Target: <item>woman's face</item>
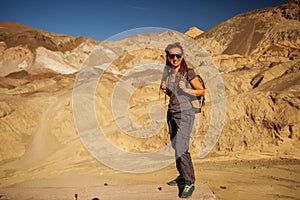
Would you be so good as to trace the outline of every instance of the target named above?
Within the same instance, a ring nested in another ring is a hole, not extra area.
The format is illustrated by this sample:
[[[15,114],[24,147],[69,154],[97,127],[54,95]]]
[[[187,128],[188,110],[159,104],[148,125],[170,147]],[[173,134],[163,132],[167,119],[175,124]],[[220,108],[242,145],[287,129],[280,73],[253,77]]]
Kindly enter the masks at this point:
[[[168,59],[172,66],[172,67],[176,68],[181,65],[180,64],[182,61],[183,57],[181,49],[176,47],[177,48],[174,48],[170,49],[168,56],[167,54],[167,59]]]

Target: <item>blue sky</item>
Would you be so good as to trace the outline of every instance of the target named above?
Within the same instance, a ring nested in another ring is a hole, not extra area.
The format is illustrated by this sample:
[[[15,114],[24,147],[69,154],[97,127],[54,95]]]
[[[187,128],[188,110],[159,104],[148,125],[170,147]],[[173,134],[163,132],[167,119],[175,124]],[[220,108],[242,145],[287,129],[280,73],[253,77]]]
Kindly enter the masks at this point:
[[[21,23],[35,28],[60,34],[66,34],[76,36],[84,36],[100,40],[105,40],[114,35],[132,29],[146,27],[158,27],[175,30],[181,32],[187,31],[190,27],[195,26],[205,31],[222,22],[238,14],[259,8],[279,6],[288,0],[203,0],[122,0],[108,0],[104,1],[100,0],[53,0],[49,1],[43,0],[0,0],[0,22],[9,21]]]

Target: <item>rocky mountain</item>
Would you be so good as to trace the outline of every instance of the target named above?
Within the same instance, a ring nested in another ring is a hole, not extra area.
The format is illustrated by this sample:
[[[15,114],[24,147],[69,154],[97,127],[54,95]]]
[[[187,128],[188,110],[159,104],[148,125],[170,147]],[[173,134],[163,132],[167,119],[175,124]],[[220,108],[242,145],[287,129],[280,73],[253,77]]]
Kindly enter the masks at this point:
[[[196,27],[192,27],[186,32],[184,33],[190,37],[194,38],[202,34],[203,33],[205,32],[201,30]]]
[[[218,65],[221,70],[232,70],[238,68],[242,68],[248,65],[257,63],[257,61],[264,63],[279,62],[287,62],[291,60],[299,59],[299,22],[299,1],[295,0],[274,8],[263,8],[238,15],[216,26],[202,34],[192,37],[202,46],[214,56],[216,64]]]
[[[30,71],[32,72],[36,70],[47,69],[61,73],[73,73],[77,71],[79,66],[83,61],[84,57],[92,47],[98,43],[94,40],[82,37],[75,37],[67,35],[59,35],[57,34],[35,29],[24,25],[11,22],[0,22],[0,61],[0,73],[2,77],[10,73],[23,70]]]
[[[232,124],[232,126],[225,125],[223,133],[221,137],[229,142],[220,143],[220,149],[243,149],[252,148],[256,145],[258,150],[266,144],[259,142],[262,138],[268,138],[268,143],[273,143],[280,146],[281,143],[287,143],[291,148],[299,142],[299,82],[299,67],[300,27],[299,14],[300,12],[299,1],[288,1],[290,2],[274,8],[265,8],[248,12],[234,17],[199,35],[193,38],[201,45],[205,47],[212,55],[219,69],[224,72],[223,77],[225,84],[227,95],[227,124]],[[260,132],[260,135],[253,134]]]
[[[165,60],[164,47],[171,42],[179,41],[184,42],[187,60],[204,68],[214,61],[220,72],[226,91],[226,116],[222,133],[210,156],[225,154],[238,157],[255,152],[261,152],[261,157],[266,156],[273,158],[292,158],[299,159],[300,125],[300,38],[299,0],[294,0],[274,8],[265,8],[238,15],[202,33],[197,28],[191,28],[185,35],[174,31],[169,31],[159,34],[154,33],[140,34],[118,41],[96,41],[88,38],[57,34],[31,28],[27,26],[10,22],[0,23],[0,120],[1,140],[0,144],[1,179],[0,186],[6,186],[38,179],[54,178],[75,169],[79,171],[88,163],[92,171],[97,163],[82,144],[74,120],[79,111],[85,107],[84,97],[89,94],[92,84],[97,83],[95,90],[95,112],[98,120],[110,141],[127,151],[136,152],[152,152],[164,146],[168,140],[167,130],[161,123],[165,116],[155,105],[166,108],[164,97],[158,93],[158,84],[147,84],[148,79],[153,80],[158,77]],[[211,109],[210,92],[208,89],[206,105],[200,116],[200,125],[191,148],[193,155],[198,155],[200,146],[211,121]],[[115,103],[117,111],[126,108],[123,113],[115,113],[111,98],[115,96],[128,97],[128,105]],[[137,138],[123,133],[119,126],[125,127],[132,134],[150,134],[153,129],[159,130],[157,134],[148,138]],[[82,103],[75,107],[75,89],[82,91]],[[127,122],[124,113],[129,115],[135,123]],[[85,119],[87,125],[91,117],[79,112]],[[116,90],[124,85],[128,86],[129,90]],[[116,119],[121,120],[122,124],[116,124]],[[195,41],[204,48],[194,45]],[[209,77],[203,74],[207,82]],[[148,127],[150,132],[143,128]]]

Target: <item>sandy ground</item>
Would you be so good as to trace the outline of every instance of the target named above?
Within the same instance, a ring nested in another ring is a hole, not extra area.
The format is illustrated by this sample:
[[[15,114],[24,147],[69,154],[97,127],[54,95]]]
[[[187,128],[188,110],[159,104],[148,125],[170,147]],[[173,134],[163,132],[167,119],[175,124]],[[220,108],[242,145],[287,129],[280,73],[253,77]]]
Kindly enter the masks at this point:
[[[19,189],[14,188],[4,189],[1,199],[47,199],[51,200],[58,199],[66,200],[73,199],[88,199],[92,200],[107,199],[111,200],[128,199],[136,200],[145,199],[160,199],[165,200],[180,199],[178,196],[178,188],[175,186],[167,186],[163,184],[142,184],[138,185],[121,185],[90,187],[82,187],[60,188],[17,188]],[[188,199],[200,199],[213,200],[216,198],[205,184],[197,184],[196,189],[192,197]]]
[[[195,191],[192,199],[251,199],[255,200],[260,199],[272,200],[277,199],[300,199],[300,160],[284,158],[264,158],[257,160],[242,161],[237,158],[216,157],[214,158],[208,158],[204,160],[194,159],[197,182]],[[161,170],[146,174],[128,174],[108,169],[105,173],[96,175],[80,172],[70,172],[51,179],[44,179],[27,181],[8,187],[4,187],[0,188],[0,200],[5,199],[77,199],[95,199],[179,199],[178,194],[179,188],[175,186],[169,186],[165,183],[177,175],[174,164]]]
[[[21,157],[0,161],[0,200],[9,199],[59,199],[75,199],[77,193],[77,200],[105,199],[109,200],[114,199],[160,199],[164,200],[178,199],[178,187],[169,187],[166,182],[178,176],[174,163],[163,169],[151,173],[139,174],[125,173],[107,168],[96,160],[85,150],[76,134],[71,122],[72,112],[67,112],[71,105],[67,99],[71,95],[66,94],[67,97],[61,96],[48,99],[51,103],[44,106],[43,114],[39,117],[39,123],[34,133],[26,142],[26,150]],[[196,175],[196,189],[192,199],[256,200],[261,199],[268,200],[281,199],[300,200],[300,152],[297,141],[297,134],[295,134],[295,140],[285,139],[277,145],[265,146],[261,151],[247,150],[236,151],[226,155],[210,153],[205,159],[193,158]],[[30,110],[31,107],[27,108],[28,104],[17,107],[23,114],[23,108]],[[16,151],[8,146],[4,152]],[[31,117],[31,113],[29,112],[25,117]],[[19,119],[20,115],[11,120]],[[148,147],[142,145],[142,150]],[[130,144],[129,140],[124,144]],[[42,98],[38,102],[46,99]],[[35,128],[36,124],[31,125]],[[226,142],[222,145],[227,146]]]

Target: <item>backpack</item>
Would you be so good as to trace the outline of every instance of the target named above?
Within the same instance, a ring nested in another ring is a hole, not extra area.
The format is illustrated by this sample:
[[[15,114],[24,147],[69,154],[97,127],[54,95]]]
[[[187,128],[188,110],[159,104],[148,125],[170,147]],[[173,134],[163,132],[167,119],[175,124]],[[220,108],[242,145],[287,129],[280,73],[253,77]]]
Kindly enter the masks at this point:
[[[195,111],[195,113],[200,113],[202,109],[202,108],[205,104],[205,96],[195,96],[194,98],[193,96],[191,103]],[[188,70],[189,70],[193,69],[196,74],[196,75],[200,82],[204,90],[206,89],[205,84],[205,83],[201,77],[198,71],[199,70],[197,70],[193,68],[188,68]],[[188,71],[187,71],[184,76],[187,80],[187,77]]]

